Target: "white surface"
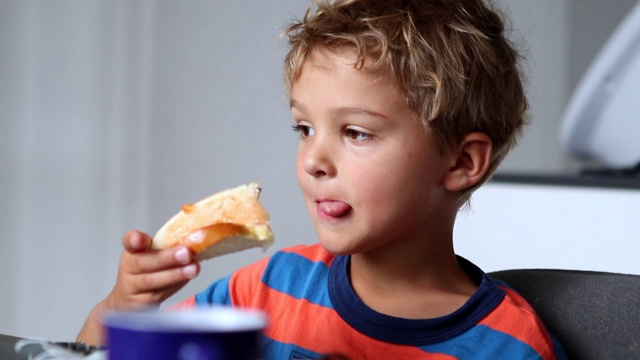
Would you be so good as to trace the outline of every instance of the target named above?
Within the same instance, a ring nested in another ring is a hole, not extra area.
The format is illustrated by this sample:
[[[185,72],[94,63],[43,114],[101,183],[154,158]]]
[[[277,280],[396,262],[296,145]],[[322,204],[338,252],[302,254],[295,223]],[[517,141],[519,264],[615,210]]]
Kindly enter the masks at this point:
[[[640,117],[636,108],[640,102],[640,1],[612,35],[591,65],[576,89],[567,107],[561,130],[561,137],[563,144],[569,152],[575,155],[598,160],[609,167],[629,167],[640,163],[640,144],[637,140],[637,134],[640,134]]]
[[[547,268],[589,270],[640,274],[640,190],[625,190],[594,188],[496,183],[490,183],[473,195],[471,209],[459,215],[455,230],[456,252],[474,262],[486,271],[522,268]]]

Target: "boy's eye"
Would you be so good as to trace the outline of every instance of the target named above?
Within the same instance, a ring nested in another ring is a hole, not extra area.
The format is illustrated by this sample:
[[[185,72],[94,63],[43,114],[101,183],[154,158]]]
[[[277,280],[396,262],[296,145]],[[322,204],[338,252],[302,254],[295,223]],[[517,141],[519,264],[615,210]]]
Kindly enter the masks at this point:
[[[303,138],[310,136],[314,134],[314,130],[310,126],[298,124],[292,125],[292,129],[296,132],[300,133],[300,136]]]
[[[350,139],[356,141],[365,141],[370,139],[372,135],[357,130],[351,129],[350,128],[345,130],[345,135]]]

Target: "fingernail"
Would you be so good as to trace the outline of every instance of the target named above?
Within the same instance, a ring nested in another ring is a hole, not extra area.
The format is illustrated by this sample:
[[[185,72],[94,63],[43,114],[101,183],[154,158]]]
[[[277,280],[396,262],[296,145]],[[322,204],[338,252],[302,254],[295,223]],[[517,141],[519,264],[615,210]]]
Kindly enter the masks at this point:
[[[195,264],[191,264],[182,268],[183,273],[190,279],[195,277],[197,274],[197,268]]]
[[[130,236],[130,240],[129,241],[131,245],[134,249],[138,249],[142,247],[143,245],[143,240],[139,233],[134,233]]]
[[[190,256],[190,254],[187,248],[181,248],[175,252],[175,259],[181,264],[187,264],[191,261]]]

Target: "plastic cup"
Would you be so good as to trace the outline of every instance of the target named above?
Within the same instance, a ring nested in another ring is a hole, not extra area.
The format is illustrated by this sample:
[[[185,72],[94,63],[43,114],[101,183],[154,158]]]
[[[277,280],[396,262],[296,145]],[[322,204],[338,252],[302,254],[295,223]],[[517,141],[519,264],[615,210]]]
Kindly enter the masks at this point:
[[[259,351],[261,334],[267,323],[265,314],[257,311],[220,307],[207,308],[185,311],[157,312],[114,312],[106,315],[103,322],[106,332],[106,343],[109,360],[136,360],[140,359],[169,360],[206,360],[249,359],[254,360],[260,357]]]

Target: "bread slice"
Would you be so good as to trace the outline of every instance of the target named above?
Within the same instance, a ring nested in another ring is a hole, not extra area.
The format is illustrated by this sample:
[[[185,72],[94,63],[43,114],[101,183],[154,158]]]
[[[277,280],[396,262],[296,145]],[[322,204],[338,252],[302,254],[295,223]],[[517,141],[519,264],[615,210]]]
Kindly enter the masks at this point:
[[[153,238],[152,249],[162,249],[180,245],[189,247],[196,255],[196,260],[202,260],[255,247],[265,249],[273,243],[274,239],[269,223],[269,216],[267,212],[259,202],[259,197],[261,190],[257,183],[252,183],[219,192],[192,204],[183,205],[181,211],[174,216],[161,227]]]

